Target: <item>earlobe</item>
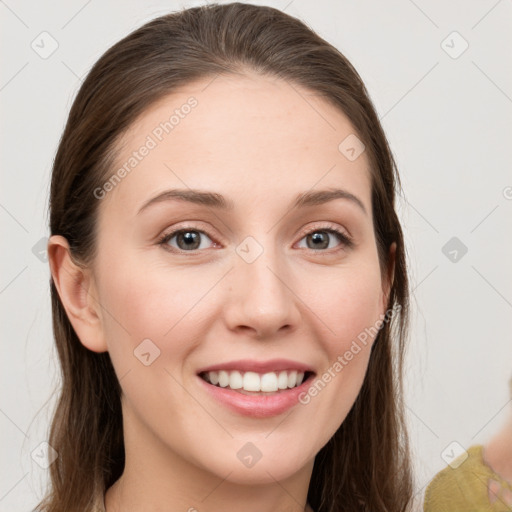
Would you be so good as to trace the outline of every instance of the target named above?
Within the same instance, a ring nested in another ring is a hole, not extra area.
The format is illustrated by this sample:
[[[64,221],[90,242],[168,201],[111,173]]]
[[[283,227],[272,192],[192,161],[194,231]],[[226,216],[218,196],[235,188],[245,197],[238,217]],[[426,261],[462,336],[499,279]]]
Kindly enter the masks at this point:
[[[76,264],[72,259],[68,241],[60,235],[52,235],[48,242],[48,256],[52,278],[69,320],[82,344],[93,352],[103,352],[107,351],[102,322],[101,309],[94,292],[94,282],[90,271]]]

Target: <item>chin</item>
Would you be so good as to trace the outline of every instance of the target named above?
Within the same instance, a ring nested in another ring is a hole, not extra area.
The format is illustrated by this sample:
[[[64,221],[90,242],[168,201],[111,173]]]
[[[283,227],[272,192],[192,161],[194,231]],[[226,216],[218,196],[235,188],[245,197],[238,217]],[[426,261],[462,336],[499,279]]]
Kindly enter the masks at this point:
[[[283,443],[278,446],[273,446],[267,442],[267,447],[259,449],[252,442],[242,443],[238,441],[234,452],[229,448],[219,449],[219,454],[224,453],[223,457],[217,461],[203,461],[203,467],[224,480],[241,485],[252,485],[275,484],[276,480],[280,481],[288,479],[306,466],[310,461],[314,460],[314,456],[305,456],[304,448],[300,448],[300,443],[290,445],[285,447]],[[300,450],[300,453],[293,453],[293,450]],[[234,456],[225,455],[231,452]]]

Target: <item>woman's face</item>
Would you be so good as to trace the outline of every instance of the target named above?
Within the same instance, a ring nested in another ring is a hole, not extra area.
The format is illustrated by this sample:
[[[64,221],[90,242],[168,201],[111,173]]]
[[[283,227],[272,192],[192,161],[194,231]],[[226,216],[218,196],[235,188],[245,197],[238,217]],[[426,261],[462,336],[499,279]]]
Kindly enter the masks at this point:
[[[141,466],[173,460],[239,483],[278,481],[307,466],[343,422],[361,389],[378,321],[385,312],[386,298],[373,230],[369,162],[347,117],[319,97],[284,81],[250,74],[245,77],[219,77],[188,85],[145,112],[126,134],[113,173],[124,166],[115,179],[96,192],[101,207],[98,228],[98,254],[93,267],[93,294],[98,302],[99,325],[96,337],[81,341],[94,351],[108,350],[121,385],[127,459]],[[243,392],[230,389],[245,384],[248,390],[263,383],[264,389],[280,389],[276,392]],[[208,383],[198,374],[207,369],[219,371],[208,376],[223,385]],[[294,388],[294,371],[307,372],[300,388]],[[335,197],[319,191],[344,190]],[[190,199],[170,194],[177,189]],[[297,199],[305,195],[307,200],[295,207]]]

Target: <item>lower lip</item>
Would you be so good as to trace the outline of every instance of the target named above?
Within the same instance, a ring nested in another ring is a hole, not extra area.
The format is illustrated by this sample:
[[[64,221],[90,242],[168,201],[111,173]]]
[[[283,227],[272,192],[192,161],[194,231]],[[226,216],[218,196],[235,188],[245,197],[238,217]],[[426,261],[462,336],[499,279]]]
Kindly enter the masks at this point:
[[[246,395],[238,392],[227,387],[225,388],[213,385],[198,376],[197,377],[205,388],[208,393],[219,402],[235,412],[242,415],[257,418],[263,418],[275,416],[283,413],[298,403],[299,399],[299,395],[307,390],[315,374],[312,374],[299,386],[271,394],[265,395]]]

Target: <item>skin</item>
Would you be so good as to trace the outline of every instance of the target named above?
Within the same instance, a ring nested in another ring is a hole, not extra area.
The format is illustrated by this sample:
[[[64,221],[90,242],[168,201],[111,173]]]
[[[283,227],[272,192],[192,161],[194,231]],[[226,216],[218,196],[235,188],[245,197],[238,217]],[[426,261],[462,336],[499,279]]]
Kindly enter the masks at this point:
[[[484,447],[483,456],[484,460],[495,472],[512,485],[512,414],[510,410],[507,420],[502,427],[490,440]]]
[[[355,131],[347,117],[322,99],[295,85],[249,72],[243,76],[221,76],[187,85],[148,109],[126,134],[118,161],[120,167],[161,121],[193,95],[199,103],[100,203],[97,257],[88,269],[77,268],[70,259],[66,239],[53,235],[49,242],[49,256],[53,278],[70,319],[83,345],[95,352],[108,351],[121,384],[126,460],[124,475],[106,492],[106,512],[154,510],[275,512],[310,510],[306,501],[315,456],[343,422],[358,394],[366,372],[373,337],[308,405],[298,404],[281,415],[268,418],[251,418],[232,412],[208,396],[195,374],[200,367],[236,359],[289,358],[313,365],[318,377],[349,349],[353,341],[385,313],[393,269],[394,243],[390,248],[391,263],[385,276],[381,275],[373,229],[370,177],[366,152],[351,162],[337,149],[340,142]],[[232,212],[176,201],[161,202],[136,215],[142,204],[159,193],[170,188],[194,188],[221,193],[236,204]],[[361,199],[367,213],[349,200],[341,199],[299,210],[289,207],[299,193],[332,187],[343,188]],[[175,238],[168,243],[175,253],[158,244],[158,236],[182,228],[204,230],[200,249],[189,251]],[[335,226],[353,238],[354,247],[345,247],[335,234],[325,235],[327,248],[315,249],[306,235],[326,227]],[[148,367],[134,357],[134,349],[147,337],[160,349],[160,356]],[[250,264],[234,250],[250,235],[263,247],[263,253]],[[253,442],[263,455],[251,469],[243,466],[236,454],[247,442]]]

